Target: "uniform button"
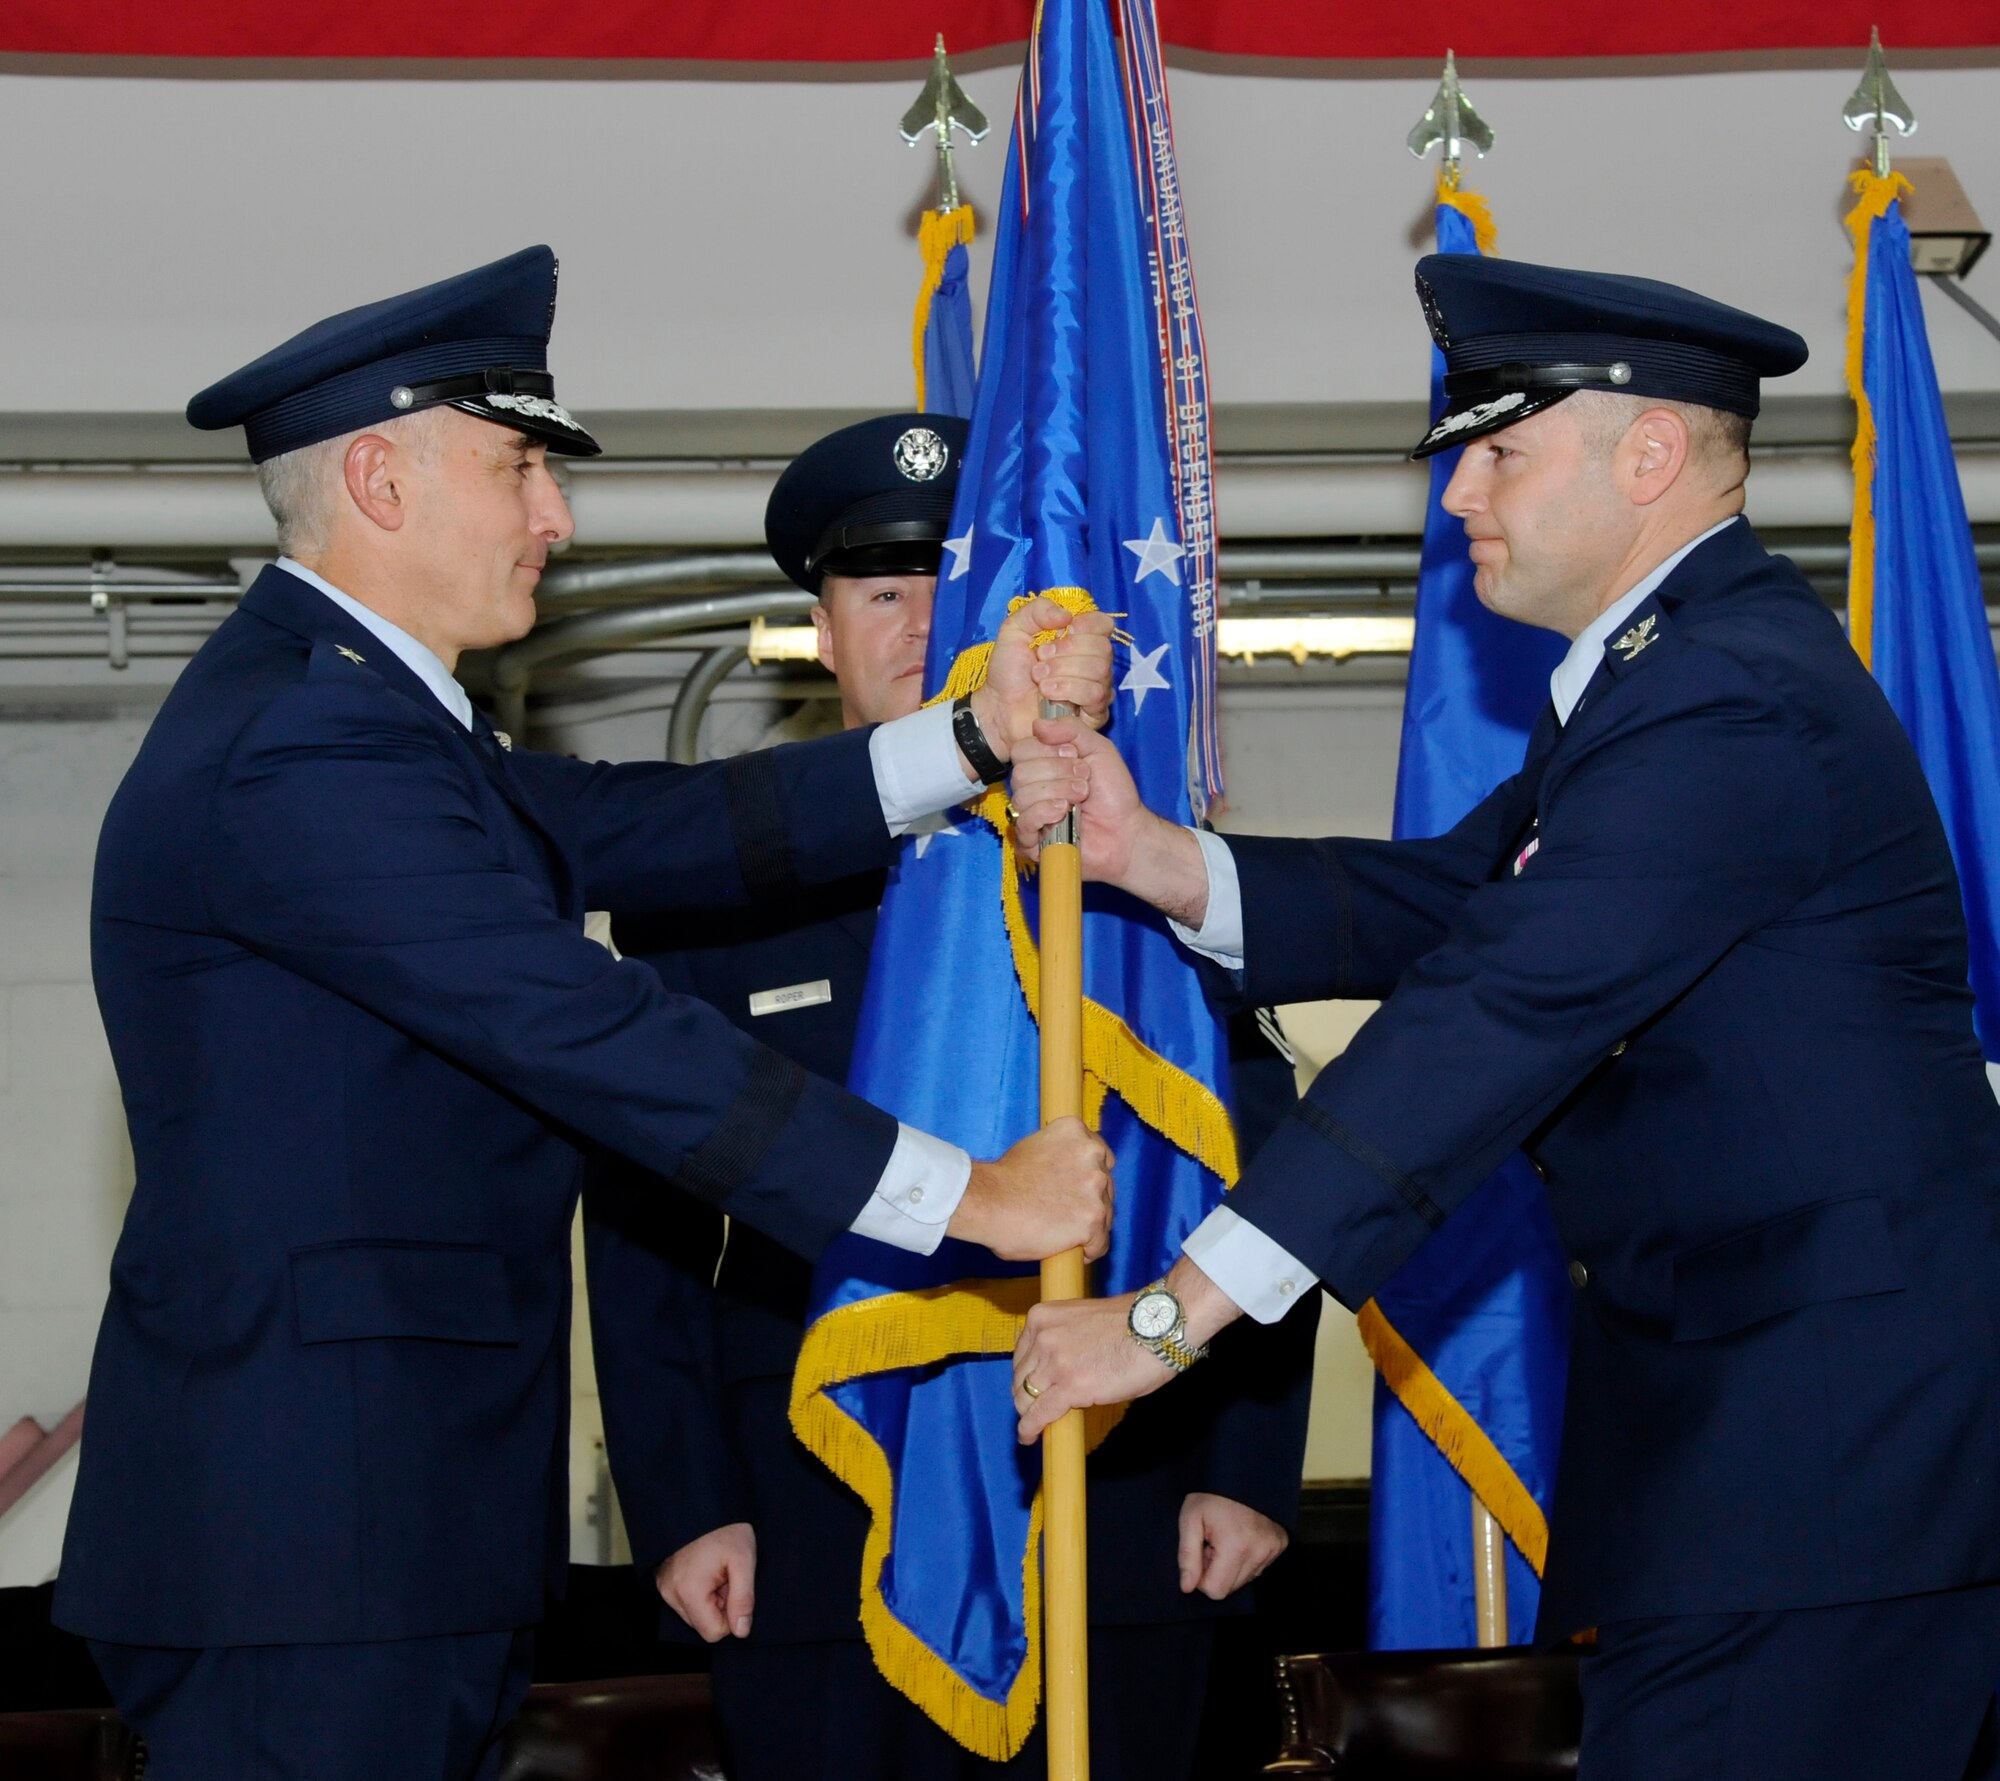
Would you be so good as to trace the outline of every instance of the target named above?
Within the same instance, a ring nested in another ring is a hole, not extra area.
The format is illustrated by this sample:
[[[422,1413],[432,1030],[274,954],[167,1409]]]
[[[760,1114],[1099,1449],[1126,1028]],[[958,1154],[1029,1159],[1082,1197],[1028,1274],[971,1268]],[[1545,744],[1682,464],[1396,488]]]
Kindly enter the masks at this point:
[[[1574,1288],[1581,1290],[1588,1285],[1590,1278],[1590,1270],[1580,1260],[1571,1260],[1568,1265],[1568,1276]]]
[[[1540,1159],[1532,1156],[1528,1158],[1532,1170],[1541,1181],[1546,1182],[1548,1177],[1547,1169]]]
[[[923,1202],[925,1195],[925,1189],[919,1185],[911,1188],[908,1194],[908,1200],[911,1205],[917,1205]]]
[[[1628,1049],[1629,1039],[1621,1039],[1610,1049],[1609,1056],[1615,1058],[1623,1054]]]

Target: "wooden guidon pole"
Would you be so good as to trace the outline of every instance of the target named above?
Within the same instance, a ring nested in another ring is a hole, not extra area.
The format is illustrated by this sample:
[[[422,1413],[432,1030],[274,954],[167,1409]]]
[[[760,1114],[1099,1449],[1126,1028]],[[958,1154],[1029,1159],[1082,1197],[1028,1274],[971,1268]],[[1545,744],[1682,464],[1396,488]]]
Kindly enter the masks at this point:
[[[1043,1578],[1046,1735],[1050,1781],[1089,1781],[1089,1757],[1085,1435],[1083,1412],[1073,1409],[1043,1433]],[[1081,863],[1074,812],[1044,834],[1039,873],[1040,957],[1040,1109],[1043,1122],[1083,1115]],[[1083,1298],[1089,1290],[1083,1251],[1071,1250],[1041,1264],[1041,1296],[1045,1301]],[[1067,714],[1066,708],[1054,707],[1049,715]]]
[[[1471,1498],[1473,1556],[1477,1644],[1485,1649],[1509,1644],[1509,1618],[1505,1561],[1506,1538],[1497,1520],[1475,1494]]]

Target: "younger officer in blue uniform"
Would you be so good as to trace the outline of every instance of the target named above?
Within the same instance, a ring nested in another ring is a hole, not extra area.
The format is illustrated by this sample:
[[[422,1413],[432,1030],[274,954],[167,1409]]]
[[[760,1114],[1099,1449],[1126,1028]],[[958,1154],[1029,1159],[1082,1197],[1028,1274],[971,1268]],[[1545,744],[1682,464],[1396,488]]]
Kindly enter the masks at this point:
[[[716,1642],[712,1670],[734,1781],[908,1781],[1045,1772],[1039,1739],[1003,1768],[971,1756],[880,1676],[863,1641],[858,1610],[866,1509],[792,1434],[786,1405],[804,1326],[812,1270],[797,1257],[628,1165],[612,1165],[584,1193],[594,1345],[611,1464],[639,1566],[669,1604],[662,1631]],[[1314,1321],[1303,1316],[1237,1342],[1207,1380],[1199,1413],[1134,1414],[1092,1459],[1093,1773],[1171,1781],[1190,1772],[1217,1615],[1248,1610],[1242,1586],[1282,1550],[1297,1512]],[[776,485],[766,535],[778,564],[821,602],[814,615],[849,729],[905,715],[919,704],[935,583],[966,425],[950,417],[904,413],[846,427],[803,452]],[[880,870],[707,922],[619,921],[620,947],[818,1075],[845,1077],[884,878]],[[1247,1019],[1234,1075],[1265,1117],[1242,1133],[1247,1155],[1293,1098],[1290,1068]],[[913,483],[902,466],[933,458],[909,445],[937,438],[949,453],[944,475]]]
[[[1599,1628],[1584,1667],[1582,1781],[1945,1781],[1993,1771],[1993,1681],[2000,1672],[2000,1117],[1973,1033],[1963,913],[1949,848],[1913,751],[1892,712],[1810,585],[1739,517],[1759,377],[1795,369],[1805,348],[1790,332],[1663,284],[1467,257],[1431,257],[1419,269],[1424,303],[1446,355],[1448,408],[1419,451],[1467,443],[1444,501],[1465,523],[1485,605],[1574,638],[1520,771],[1443,838],[1401,843],[1198,838],[1139,813],[1116,757],[1090,736],[1046,730],[1063,754],[1016,765],[1024,829],[1037,821],[1027,784],[1088,785],[1086,866],[1173,913],[1227,995],[1387,997],[1178,1261],[1168,1283],[1197,1342],[1241,1311],[1272,1318],[1313,1279],[1357,1305],[1518,1145],[1543,1172],[1576,1291],[1569,1399],[1541,1611],[1544,1636]],[[1016,1359],[1024,1437],[1072,1403],[1115,1400],[1171,1377],[1110,1306],[1039,1309]],[[1173,1301],[1139,1295],[1138,1333],[1174,1322]]]
[[[526,1685],[529,1633],[565,1562],[570,1223],[587,1139],[640,1158],[694,1196],[810,1256],[843,1228],[921,1249],[1023,1197],[995,1238],[1034,1254],[1108,1230],[1102,1146],[1073,1121],[988,1166],[908,1130],[584,939],[586,905],[675,914],[787,895],[887,862],[896,829],[967,794],[947,712],[713,769],[596,765],[515,750],[476,714],[450,674],[459,652],[525,633],[542,562],[572,527],[544,454],[597,449],[557,401],[545,366],[557,271],[547,247],[322,323],[194,399],[195,425],[245,427],[290,556],[265,572],[178,680],[105,819],[92,907],[95,981],[129,1119],[138,1180],[114,1262],[55,1613],[88,1638],[116,1702],[149,1743],[157,1780],[455,1781],[490,1770],[495,1739]],[[1004,638],[1010,681],[971,716],[1003,750],[1044,686],[1067,679],[1100,713],[1108,700],[1109,640],[1080,628],[1040,660],[1021,627]]]

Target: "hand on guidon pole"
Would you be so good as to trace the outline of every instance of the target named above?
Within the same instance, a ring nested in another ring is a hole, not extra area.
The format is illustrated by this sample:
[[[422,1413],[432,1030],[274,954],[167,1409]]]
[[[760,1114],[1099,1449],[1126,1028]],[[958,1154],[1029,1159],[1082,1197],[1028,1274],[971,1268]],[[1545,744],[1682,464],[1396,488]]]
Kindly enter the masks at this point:
[[[1033,735],[1015,744],[1009,787],[1019,849],[1031,860],[1038,858],[1044,831],[1057,825],[1072,808],[1078,810],[1082,873],[1086,881],[1118,882],[1126,875],[1142,843],[1146,827],[1160,820],[1144,807],[1125,763],[1112,742],[1069,717],[1037,720]]]
[[[1198,1591],[1216,1602],[1222,1601],[1257,1578],[1286,1550],[1290,1536],[1281,1525],[1244,1503],[1215,1493],[1192,1492],[1184,1499],[1179,1518],[1179,1582],[1183,1595]]]
[[[1137,1292],[1110,1298],[1044,1302],[1031,1307],[1014,1356],[1013,1382],[1019,1442],[1029,1445],[1070,1409],[1127,1402],[1155,1391],[1177,1376],[1174,1365],[1140,1344],[1130,1331],[1129,1314]],[[1234,1303],[1184,1256],[1167,1275],[1167,1284],[1180,1300],[1186,1321],[1182,1340],[1192,1347],[1205,1346],[1214,1334],[1242,1313]]]
[[[1102,1256],[1108,1247],[1113,1208],[1112,1151],[1077,1117],[1059,1119],[1020,1140],[995,1162],[974,1162],[968,1187],[946,1229],[949,1236],[983,1246],[1005,1261],[1038,1261],[1079,1247],[1089,1261]]]
[[[655,1583],[662,1600],[705,1641],[713,1644],[729,1636],[748,1637],[755,1605],[756,1538],[750,1523],[734,1523],[710,1531],[678,1549],[656,1569]]]
[[[999,630],[983,686],[972,695],[973,708],[990,745],[1008,759],[1013,745],[1030,737],[1044,700],[1071,706],[1092,730],[1108,722],[1112,695],[1112,617],[1095,611],[1074,615],[1051,599],[1037,598],[1009,616]],[[1035,637],[1046,630],[1061,633],[1037,647]]]

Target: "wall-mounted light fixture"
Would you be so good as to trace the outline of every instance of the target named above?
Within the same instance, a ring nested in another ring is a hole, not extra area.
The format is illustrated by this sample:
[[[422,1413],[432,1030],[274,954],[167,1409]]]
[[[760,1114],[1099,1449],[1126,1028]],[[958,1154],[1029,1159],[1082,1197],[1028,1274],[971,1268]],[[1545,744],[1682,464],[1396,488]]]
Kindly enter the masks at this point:
[[[1896,168],[1911,182],[1912,192],[1903,202],[1903,215],[1910,231],[1913,269],[1921,274],[1963,279],[1991,243],[1991,231],[1983,226],[1949,162],[1941,158],[1905,157]]]

